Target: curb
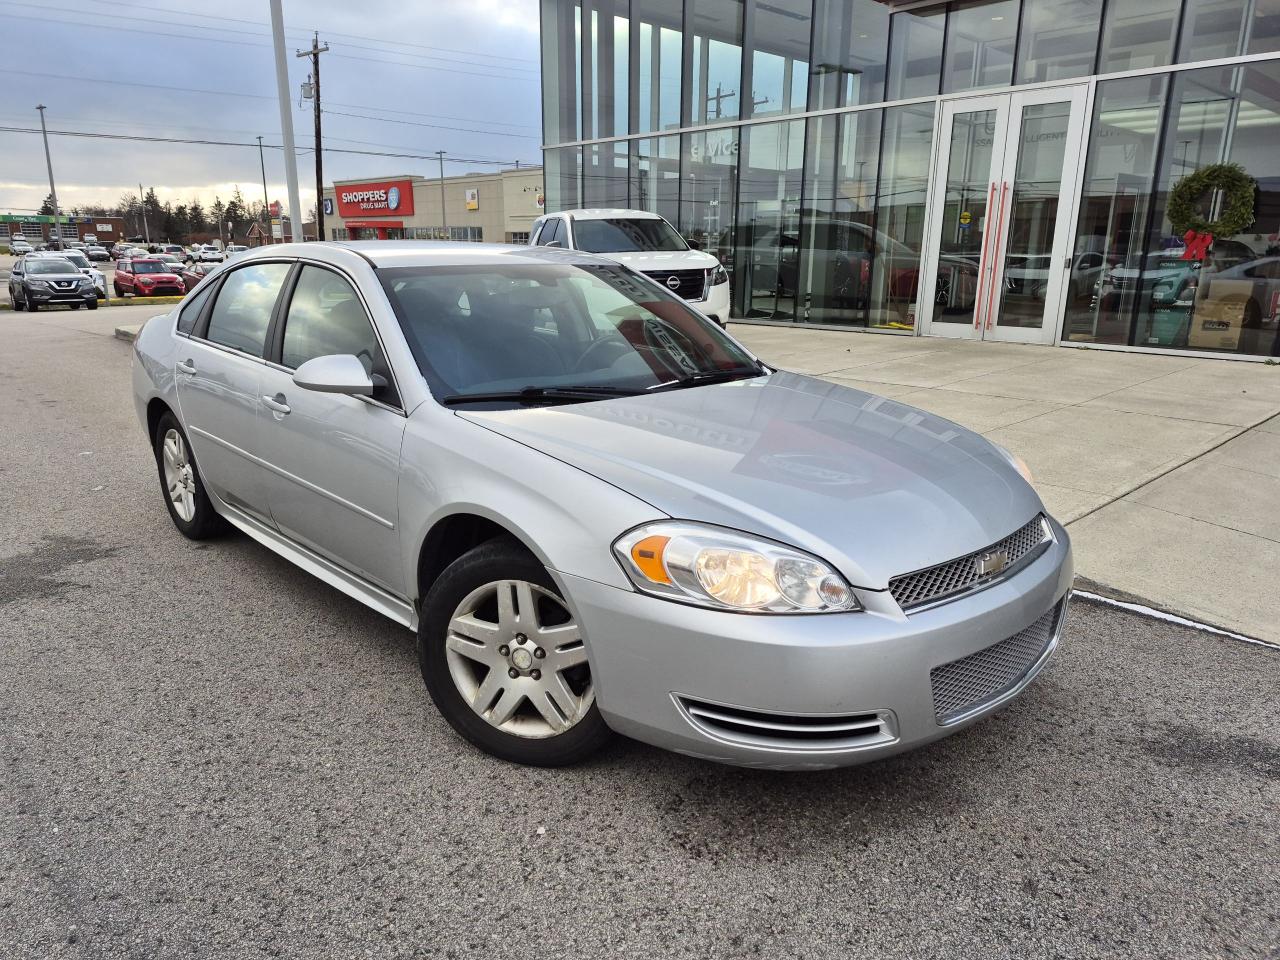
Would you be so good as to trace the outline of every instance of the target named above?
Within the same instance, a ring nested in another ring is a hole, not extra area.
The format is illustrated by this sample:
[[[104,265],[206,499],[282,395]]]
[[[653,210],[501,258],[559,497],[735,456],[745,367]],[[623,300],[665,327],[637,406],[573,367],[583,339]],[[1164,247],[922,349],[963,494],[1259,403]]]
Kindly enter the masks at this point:
[[[142,328],[143,324],[131,324],[114,327],[114,338],[127,342],[133,342]]]
[[[99,307],[149,305],[167,305],[180,303],[185,298],[181,296],[158,296],[145,298],[139,297],[110,298],[99,300]],[[11,302],[0,303],[0,311],[12,311],[12,306]]]

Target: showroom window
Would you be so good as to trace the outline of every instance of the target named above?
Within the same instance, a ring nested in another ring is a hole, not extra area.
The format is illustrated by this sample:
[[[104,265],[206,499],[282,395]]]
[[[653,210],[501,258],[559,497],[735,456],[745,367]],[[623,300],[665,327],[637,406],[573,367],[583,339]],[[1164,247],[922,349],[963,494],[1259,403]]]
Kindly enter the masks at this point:
[[[739,128],[730,128],[681,135],[681,184],[678,229],[691,245],[715,255],[728,271],[733,269],[733,228],[738,176]]]
[[[894,100],[937,95],[939,91],[946,19],[945,6],[921,11],[901,11],[893,15],[890,30],[891,46],[889,62],[887,99]]]
[[[698,124],[737,119],[740,111],[740,93],[742,66],[743,0],[686,0],[688,21],[691,70],[690,102],[685,105],[690,124]]]
[[[878,0],[816,0],[815,11],[813,62],[811,73],[810,109],[823,109],[879,102],[884,99],[888,46],[890,10]]]
[[[580,45],[566,40],[580,37],[580,6],[572,0],[541,0],[541,35],[542,55],[541,62],[542,106],[545,144],[579,140],[580,99],[578,93],[580,70]]]
[[[626,134],[628,130],[627,110],[629,99],[628,68],[630,51],[627,0],[583,0],[581,17],[585,28],[581,57],[583,66],[582,95],[582,139],[590,139]]]
[[[578,146],[544,150],[544,179],[546,190],[545,209],[550,212],[581,207],[580,178],[580,170],[582,151]]]
[[[1018,0],[996,0],[996,2],[967,2],[952,4],[946,19],[945,59],[943,69],[943,93],[952,93],[994,86],[1008,86],[1012,79],[1014,50],[1018,19]]]
[[[812,0],[756,0],[752,11],[754,47],[752,57],[750,113],[756,117],[793,113],[806,109],[808,85]]]
[[[1099,73],[1110,73],[1164,66],[1172,62],[1181,10],[1180,0],[1107,0],[1105,20],[1101,34],[1102,38],[1097,67]]]
[[[806,322],[867,326],[871,323],[870,289],[874,259],[882,249],[891,254],[892,242],[878,241],[875,228],[875,198],[880,150],[881,110],[866,110],[837,116],[814,117],[808,121],[803,216],[800,253],[800,285],[804,293],[796,316]]]
[[[626,207],[628,203],[628,179],[629,167],[628,144],[624,141],[583,146],[583,207]]]
[[[1186,0],[1177,60],[1185,62],[1275,51],[1280,44],[1280,0]]]
[[[634,47],[637,116],[633,132],[646,132],[674,128],[680,125],[682,50],[682,0],[632,0],[632,20],[631,31]]]
[[[742,131],[742,153],[735,233],[735,260],[732,292],[740,315],[766,319],[787,319],[795,317],[799,258],[802,173],[805,121],[795,121],[749,126]]]
[[[633,140],[631,191],[631,202],[636,208],[659,214],[673,224],[679,224],[680,171],[679,166],[680,136],[669,136]]]
[[[1017,58],[1018,63],[1015,82],[1024,83],[1059,80],[1087,76],[1092,73],[1099,40],[1099,27],[1102,17],[1103,0],[1022,0],[1022,6]]]
[[[893,330],[912,330],[916,321],[920,252],[923,245],[925,201],[929,179],[929,163],[932,145],[934,104],[926,103],[885,109],[883,124],[882,167],[878,189],[876,213],[877,238],[883,244],[873,262],[870,301],[870,326]]]

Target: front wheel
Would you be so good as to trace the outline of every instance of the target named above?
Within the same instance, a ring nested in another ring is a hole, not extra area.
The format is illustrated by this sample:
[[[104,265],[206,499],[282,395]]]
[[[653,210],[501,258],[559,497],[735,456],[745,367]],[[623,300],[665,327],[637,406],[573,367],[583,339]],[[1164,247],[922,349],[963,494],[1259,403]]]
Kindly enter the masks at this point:
[[[96,310],[98,307],[98,300],[94,299],[86,302],[86,305],[89,310]]]
[[[576,763],[598,750],[611,736],[595,702],[595,690],[581,630],[545,568],[517,542],[503,538],[480,544],[449,566],[432,587],[424,601],[418,636],[419,662],[426,686],[438,709],[458,733],[484,751],[507,761],[538,766],[558,766]]]

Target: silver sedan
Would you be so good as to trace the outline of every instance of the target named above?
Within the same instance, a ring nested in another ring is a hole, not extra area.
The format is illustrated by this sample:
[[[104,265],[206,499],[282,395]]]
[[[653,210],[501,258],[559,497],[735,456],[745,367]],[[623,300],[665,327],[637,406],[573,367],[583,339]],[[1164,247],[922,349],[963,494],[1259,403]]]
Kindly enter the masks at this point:
[[[164,502],[179,532],[197,540],[235,528],[377,612],[415,631],[422,676],[439,711],[462,736],[498,757],[537,765],[571,764],[599,748],[614,731],[683,753],[746,766],[813,768],[857,763],[925,744],[988,715],[1020,693],[1051,659],[1061,634],[1073,571],[1067,534],[1046,512],[1021,463],[1005,450],[953,423],[889,399],[769,367],[680,298],[622,265],[564,250],[471,244],[371,243],[276,245],[243,254],[210,274],[174,311],[147,323],[136,341],[133,379],[137,412],[154,450]]]

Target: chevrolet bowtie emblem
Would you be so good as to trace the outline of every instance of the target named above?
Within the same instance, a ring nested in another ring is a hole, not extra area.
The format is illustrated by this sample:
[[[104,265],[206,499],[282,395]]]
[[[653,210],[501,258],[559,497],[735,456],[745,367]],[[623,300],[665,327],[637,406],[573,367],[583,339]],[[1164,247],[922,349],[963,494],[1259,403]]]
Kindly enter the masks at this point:
[[[978,577],[996,574],[1003,570],[1008,564],[1009,560],[1007,550],[999,549],[980,553],[974,557],[974,571]]]

